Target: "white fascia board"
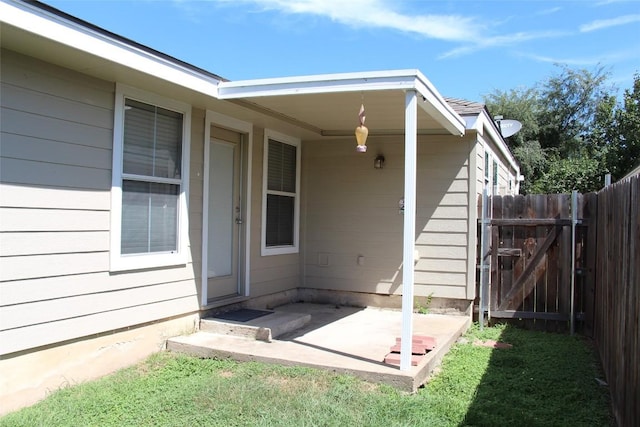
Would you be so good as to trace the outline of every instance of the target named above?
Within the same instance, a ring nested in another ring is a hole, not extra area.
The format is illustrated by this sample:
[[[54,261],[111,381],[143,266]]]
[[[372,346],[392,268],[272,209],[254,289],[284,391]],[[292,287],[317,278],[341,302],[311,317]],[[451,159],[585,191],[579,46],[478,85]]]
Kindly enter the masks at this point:
[[[417,71],[415,84],[417,92],[422,98],[422,102],[418,102],[418,105],[435,119],[452,134],[462,136],[465,134],[466,126],[465,120],[457,113],[453,109],[444,99],[439,93],[428,79],[421,73]]]
[[[159,57],[136,47],[114,39],[103,34],[27,3],[10,0],[2,0],[0,4],[0,22],[8,24],[61,44],[71,47],[106,60],[185,87],[210,96],[217,96],[217,88],[219,80],[202,74],[181,65]]]
[[[330,93],[387,90],[401,89],[406,90],[415,88],[416,70],[400,70],[394,71],[330,74],[279,78],[246,80],[226,82],[220,82],[218,89],[218,98],[223,99],[234,99],[256,97]]]
[[[223,99],[238,99],[255,97],[278,96],[348,92],[361,92],[385,90],[415,90],[424,102],[419,102],[420,106],[450,132],[456,135],[464,135],[465,129],[465,122],[448,104],[424,75],[417,70],[410,69],[372,72],[332,74],[281,78],[248,80],[228,82],[220,82],[218,89],[218,98]]]
[[[478,116],[476,128],[481,128],[489,137],[492,142],[498,147],[499,151],[503,154],[515,171],[519,174],[519,166],[505,142],[490,118],[487,115],[485,111],[484,111]]]

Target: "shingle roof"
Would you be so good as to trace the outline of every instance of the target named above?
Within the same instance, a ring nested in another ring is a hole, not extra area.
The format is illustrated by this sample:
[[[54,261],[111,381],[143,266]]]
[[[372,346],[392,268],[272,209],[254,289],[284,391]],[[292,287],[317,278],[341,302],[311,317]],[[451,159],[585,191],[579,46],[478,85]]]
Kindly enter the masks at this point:
[[[485,105],[481,103],[454,98],[444,97],[445,101],[454,109],[454,111],[460,115],[477,115],[481,113],[485,109]]]

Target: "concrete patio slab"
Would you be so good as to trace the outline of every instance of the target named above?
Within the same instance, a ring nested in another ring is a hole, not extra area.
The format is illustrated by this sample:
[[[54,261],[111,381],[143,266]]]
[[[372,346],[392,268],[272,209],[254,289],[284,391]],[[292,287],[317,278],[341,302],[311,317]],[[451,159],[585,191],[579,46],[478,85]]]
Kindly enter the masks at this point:
[[[311,316],[310,321],[304,326],[268,342],[243,337],[202,332],[170,339],[167,343],[167,350],[186,353],[201,357],[231,358],[240,361],[256,361],[293,366],[304,366],[330,370],[335,372],[351,374],[372,382],[388,384],[408,392],[414,392],[422,385],[450,347],[469,326],[472,319],[465,316],[426,314],[413,314],[413,334],[435,337],[436,347],[418,360],[418,364],[407,371],[400,371],[399,366],[383,363],[401,333],[401,314],[399,310],[372,308],[361,308],[302,303],[280,306],[273,311],[306,314]]]

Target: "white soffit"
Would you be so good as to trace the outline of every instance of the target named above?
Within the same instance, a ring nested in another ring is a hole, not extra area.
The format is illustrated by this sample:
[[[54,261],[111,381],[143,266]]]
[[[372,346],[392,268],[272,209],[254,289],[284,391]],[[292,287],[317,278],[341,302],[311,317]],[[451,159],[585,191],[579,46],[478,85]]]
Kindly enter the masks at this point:
[[[386,97],[399,97],[401,110],[397,112],[400,125],[395,127],[402,130],[404,122],[404,93],[409,90],[415,90],[421,100],[420,107],[429,117],[429,122],[434,122],[451,134],[463,136],[465,129],[465,122],[446,102],[429,81],[418,70],[396,70],[392,71],[334,74],[282,78],[221,82],[218,87],[218,98],[229,100],[245,100],[267,109],[278,112],[311,124],[325,131],[340,131],[340,127],[328,127],[322,124],[323,119],[327,120],[331,114],[344,117],[357,117],[357,109],[361,100],[365,105],[367,117],[373,119],[371,112],[382,109]],[[348,101],[350,110],[338,112]],[[382,115],[387,121],[391,122],[389,114]]]
[[[9,25],[26,32],[91,55],[122,66],[133,69],[169,82],[177,82],[182,86],[210,96],[217,96],[217,87],[219,80],[170,60],[155,55],[142,49],[75,22],[31,4],[10,0],[1,0],[0,5],[0,22],[4,25]]]

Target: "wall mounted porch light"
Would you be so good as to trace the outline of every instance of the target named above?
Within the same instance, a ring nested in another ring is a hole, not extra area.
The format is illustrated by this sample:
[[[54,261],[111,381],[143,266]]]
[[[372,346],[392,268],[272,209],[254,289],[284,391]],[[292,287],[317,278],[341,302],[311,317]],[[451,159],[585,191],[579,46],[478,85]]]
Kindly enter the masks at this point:
[[[377,169],[381,169],[384,167],[385,157],[382,155],[378,155],[374,160],[374,168]]]
[[[365,118],[365,111],[364,106],[362,103],[359,113],[359,126],[356,128],[355,133],[357,144],[356,150],[360,153],[364,153],[367,151],[366,142],[368,134],[368,127],[364,126]]]

